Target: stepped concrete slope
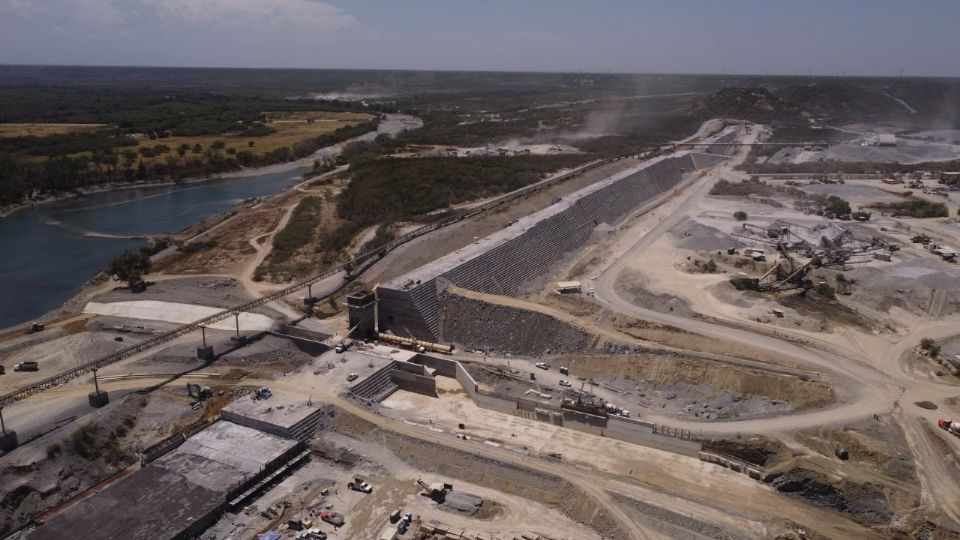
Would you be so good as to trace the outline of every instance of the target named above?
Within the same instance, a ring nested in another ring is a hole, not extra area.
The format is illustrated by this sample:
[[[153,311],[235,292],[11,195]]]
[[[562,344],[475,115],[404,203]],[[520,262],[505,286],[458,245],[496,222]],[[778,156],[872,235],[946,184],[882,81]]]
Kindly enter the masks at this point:
[[[438,294],[452,284],[466,289],[492,294],[515,296],[528,283],[544,274],[569,253],[585,246],[595,228],[602,224],[615,225],[642,206],[677,186],[688,174],[705,165],[712,166],[717,160],[698,157],[695,161],[693,152],[686,151],[651,160],[640,167],[629,170],[584,188],[561,199],[553,205],[519,220],[508,227],[406,274],[380,285],[378,289],[378,322],[380,330],[430,341],[438,341],[441,333],[437,302]]]

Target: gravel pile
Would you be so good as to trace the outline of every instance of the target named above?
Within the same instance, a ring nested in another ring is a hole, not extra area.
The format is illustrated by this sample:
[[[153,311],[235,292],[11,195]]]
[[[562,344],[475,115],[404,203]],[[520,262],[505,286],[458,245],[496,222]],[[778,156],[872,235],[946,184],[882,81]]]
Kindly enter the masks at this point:
[[[676,247],[696,251],[710,251],[725,250],[731,247],[739,249],[744,248],[744,244],[734,237],[717,229],[690,219],[686,219],[671,230],[672,235],[676,238]]]

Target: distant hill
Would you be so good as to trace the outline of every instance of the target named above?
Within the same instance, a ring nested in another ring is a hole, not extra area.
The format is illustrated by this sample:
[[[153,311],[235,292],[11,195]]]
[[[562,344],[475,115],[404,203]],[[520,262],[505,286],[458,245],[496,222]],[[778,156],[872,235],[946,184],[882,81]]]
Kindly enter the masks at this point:
[[[880,122],[899,125],[908,128],[960,127],[960,79],[908,79],[902,80],[880,79],[822,79],[801,84],[794,80],[783,86],[775,86],[772,80],[769,85],[725,88],[695,99],[674,114],[703,119],[717,117],[736,118],[767,123],[794,124],[816,119],[822,123],[834,125],[861,122]]]
[[[693,101],[689,104],[685,113],[706,119],[711,118],[731,118],[751,120],[760,122],[787,121],[795,121],[800,119],[798,107],[785,101],[768,89],[761,87],[751,87],[747,88],[725,88],[707,96]]]

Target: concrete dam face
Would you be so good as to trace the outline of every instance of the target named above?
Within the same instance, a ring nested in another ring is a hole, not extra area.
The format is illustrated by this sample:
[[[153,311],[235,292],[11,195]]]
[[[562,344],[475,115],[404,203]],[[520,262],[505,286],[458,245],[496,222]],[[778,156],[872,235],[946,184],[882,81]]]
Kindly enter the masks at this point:
[[[483,293],[515,296],[530,282],[540,277],[569,254],[585,246],[598,225],[617,225],[637,209],[673,189],[688,175],[698,169],[714,165],[722,158],[690,152],[652,160],[639,168],[629,170],[586,187],[561,199],[553,205],[521,219],[506,228],[399,277],[380,285],[377,291],[379,330],[428,341],[439,341],[441,336],[437,295],[451,285]]]

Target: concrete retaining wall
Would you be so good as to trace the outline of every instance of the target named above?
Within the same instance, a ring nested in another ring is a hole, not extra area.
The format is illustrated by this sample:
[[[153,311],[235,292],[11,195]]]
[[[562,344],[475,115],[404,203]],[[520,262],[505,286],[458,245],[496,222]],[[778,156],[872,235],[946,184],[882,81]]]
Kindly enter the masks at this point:
[[[457,380],[471,398],[475,398],[479,392],[479,388],[478,385],[467,370],[461,363],[457,362],[455,375]]]
[[[631,443],[695,457],[697,457],[701,449],[701,443],[697,441],[675,438],[655,433],[649,423],[634,420],[615,416],[611,416],[608,420],[607,426],[603,431],[603,436]]]
[[[607,425],[607,418],[578,411],[567,409],[562,409],[563,426],[585,432],[597,435],[602,435]]]
[[[418,354],[411,361],[414,363],[423,365],[436,370],[436,374],[451,378],[457,378],[457,371],[459,363],[455,361],[430,355]]]
[[[742,473],[755,480],[762,481],[765,475],[765,471],[761,468],[738,459],[703,451],[697,453],[700,460],[719,465],[734,471]]]
[[[428,375],[420,375],[401,369],[395,369],[391,374],[391,379],[400,389],[432,397],[437,397],[436,380],[432,377]]]
[[[471,397],[475,403],[480,407],[497,412],[513,415],[518,410],[516,402],[478,393]]]

